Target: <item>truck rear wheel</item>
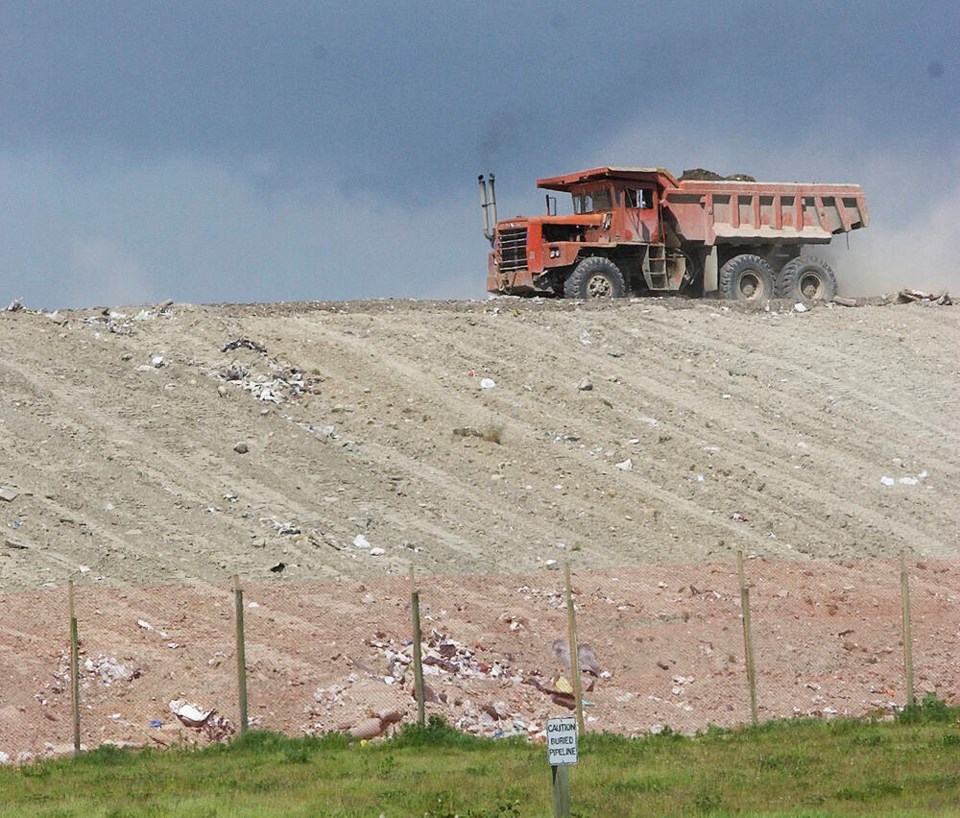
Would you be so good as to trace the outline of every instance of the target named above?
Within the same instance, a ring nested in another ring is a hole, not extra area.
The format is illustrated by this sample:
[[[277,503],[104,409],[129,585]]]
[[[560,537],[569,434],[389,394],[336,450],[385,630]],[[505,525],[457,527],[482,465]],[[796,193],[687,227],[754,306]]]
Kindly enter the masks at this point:
[[[578,299],[619,298],[625,294],[626,288],[623,276],[619,268],[610,260],[601,256],[591,256],[581,260],[564,282],[563,293],[566,298]]]
[[[832,269],[821,259],[811,256],[803,256],[792,259],[781,269],[777,282],[777,293],[779,297],[797,300],[831,300],[837,292],[837,281]]]
[[[774,293],[774,273],[770,264],[758,255],[750,254],[742,254],[732,258],[720,268],[718,280],[718,287],[722,297],[729,300],[750,301],[770,299]]]

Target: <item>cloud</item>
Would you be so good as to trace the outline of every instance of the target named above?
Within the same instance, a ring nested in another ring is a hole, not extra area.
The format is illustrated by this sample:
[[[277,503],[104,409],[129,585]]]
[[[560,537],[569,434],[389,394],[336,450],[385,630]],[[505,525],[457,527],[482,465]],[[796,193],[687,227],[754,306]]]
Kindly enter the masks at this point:
[[[180,157],[151,165],[105,161],[79,171],[56,154],[0,156],[0,191],[9,206],[0,212],[0,229],[7,238],[0,248],[0,263],[7,300],[21,296],[29,306],[59,307],[128,304],[171,298],[194,303],[400,297],[429,298],[484,297],[485,253],[473,188],[468,180],[450,196],[417,207],[400,195],[349,194],[340,176],[313,167],[308,185],[270,184],[276,165],[262,156],[229,165]],[[278,172],[295,177],[289,168]]]

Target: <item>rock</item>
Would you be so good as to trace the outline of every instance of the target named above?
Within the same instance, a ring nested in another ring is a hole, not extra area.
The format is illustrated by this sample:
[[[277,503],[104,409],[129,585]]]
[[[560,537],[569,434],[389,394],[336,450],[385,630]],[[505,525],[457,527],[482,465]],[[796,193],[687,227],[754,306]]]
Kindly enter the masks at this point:
[[[0,500],[11,502],[19,496],[18,490],[12,486],[2,485],[4,486],[0,486]]]
[[[589,673],[596,676],[600,676],[601,670],[592,646],[586,643],[581,643],[578,647],[578,661],[581,672]],[[563,638],[559,638],[554,641],[553,646],[554,655],[563,667],[569,670],[571,665],[569,642]],[[562,686],[558,684],[558,689],[565,693]]]
[[[592,382],[588,379],[584,377],[579,383],[577,387],[579,391],[592,391],[594,387]]]
[[[371,546],[369,542],[363,534],[357,534],[353,541],[353,545],[357,548],[366,550],[370,550]]]
[[[234,447],[234,451],[239,454],[245,454],[249,452],[248,444],[244,442],[238,442]]]

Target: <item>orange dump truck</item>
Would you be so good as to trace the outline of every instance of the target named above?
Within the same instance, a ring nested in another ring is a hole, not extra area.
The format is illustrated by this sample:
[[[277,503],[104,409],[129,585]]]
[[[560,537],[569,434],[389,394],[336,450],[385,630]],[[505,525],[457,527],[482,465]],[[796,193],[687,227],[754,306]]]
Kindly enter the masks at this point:
[[[867,226],[869,218],[863,190],[855,184],[771,183],[753,181],[688,179],[679,180],[661,168],[604,167],[538,180],[538,188],[572,194],[572,215],[557,215],[556,197],[547,193],[547,214],[497,221],[494,177],[479,177],[484,233],[493,247],[488,259],[487,291],[501,294],[548,295],[584,299],[646,293],[657,294],[683,293],[694,297],[714,293],[731,300],[758,300],[776,297],[806,300],[833,298],[837,290],[837,278],[827,263],[805,251],[811,245],[828,245],[834,236]]]

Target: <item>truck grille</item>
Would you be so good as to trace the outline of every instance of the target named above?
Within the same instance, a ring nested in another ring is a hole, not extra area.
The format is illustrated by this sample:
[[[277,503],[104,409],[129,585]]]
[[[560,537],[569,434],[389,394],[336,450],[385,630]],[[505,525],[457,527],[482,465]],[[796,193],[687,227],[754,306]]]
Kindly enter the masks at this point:
[[[501,272],[524,270],[527,266],[527,230],[524,226],[520,228],[506,228],[499,231],[498,238],[498,266]]]

